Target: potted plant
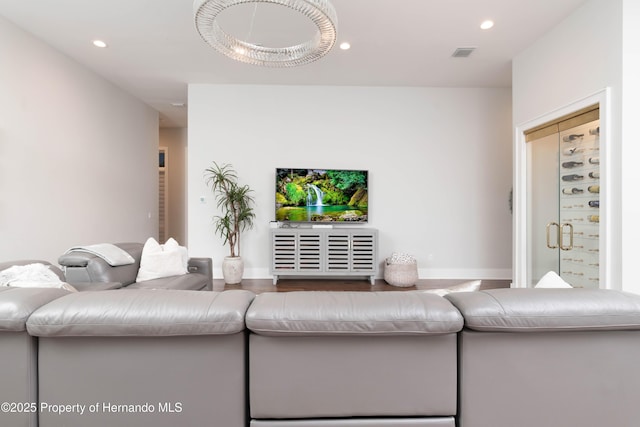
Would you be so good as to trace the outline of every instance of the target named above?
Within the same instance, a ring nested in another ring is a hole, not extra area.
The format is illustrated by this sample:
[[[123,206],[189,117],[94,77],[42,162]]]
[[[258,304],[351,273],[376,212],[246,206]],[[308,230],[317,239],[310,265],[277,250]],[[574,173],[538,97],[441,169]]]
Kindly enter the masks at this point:
[[[221,215],[214,216],[215,232],[224,239],[223,245],[229,243],[230,254],[223,261],[222,267],[223,275],[226,284],[237,284],[241,282],[244,268],[244,264],[240,254],[240,236],[242,231],[252,228],[255,215],[253,208],[254,200],[251,194],[253,191],[246,185],[240,186],[238,183],[237,174],[232,165],[226,164],[219,165],[215,162],[205,170],[206,183],[210,186],[216,198],[217,206],[221,211]]]

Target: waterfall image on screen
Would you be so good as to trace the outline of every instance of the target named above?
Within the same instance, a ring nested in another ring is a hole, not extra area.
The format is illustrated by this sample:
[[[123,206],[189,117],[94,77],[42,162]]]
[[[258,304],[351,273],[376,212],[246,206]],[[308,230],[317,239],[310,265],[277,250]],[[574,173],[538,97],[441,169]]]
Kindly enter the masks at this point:
[[[309,169],[292,169],[276,168],[275,219],[282,222],[368,222],[368,172],[363,170]]]

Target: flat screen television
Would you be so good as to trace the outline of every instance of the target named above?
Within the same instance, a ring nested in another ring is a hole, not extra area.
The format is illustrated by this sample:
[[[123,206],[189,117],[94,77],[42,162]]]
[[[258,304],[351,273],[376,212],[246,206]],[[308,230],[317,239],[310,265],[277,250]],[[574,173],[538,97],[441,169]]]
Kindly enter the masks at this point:
[[[319,223],[368,223],[368,170],[314,169],[296,169],[276,168],[275,195],[275,221],[294,223],[302,222]]]

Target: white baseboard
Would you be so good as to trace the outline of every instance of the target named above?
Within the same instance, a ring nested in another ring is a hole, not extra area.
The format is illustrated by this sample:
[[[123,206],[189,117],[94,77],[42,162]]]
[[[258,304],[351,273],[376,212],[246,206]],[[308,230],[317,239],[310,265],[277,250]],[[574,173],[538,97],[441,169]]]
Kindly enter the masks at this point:
[[[425,268],[418,270],[419,279],[462,279],[507,280],[512,280],[512,269],[429,269]],[[248,279],[273,279],[268,268],[252,268],[245,270],[243,278]],[[214,279],[222,279],[222,273],[220,269],[214,269]],[[383,271],[378,271],[377,278],[383,278]]]
[[[272,279],[272,275],[270,273],[268,268],[246,268],[243,275],[243,279]],[[221,268],[214,268],[213,277],[215,279],[223,279]]]
[[[419,269],[418,273],[420,279],[473,279],[496,280],[512,280],[512,269]]]

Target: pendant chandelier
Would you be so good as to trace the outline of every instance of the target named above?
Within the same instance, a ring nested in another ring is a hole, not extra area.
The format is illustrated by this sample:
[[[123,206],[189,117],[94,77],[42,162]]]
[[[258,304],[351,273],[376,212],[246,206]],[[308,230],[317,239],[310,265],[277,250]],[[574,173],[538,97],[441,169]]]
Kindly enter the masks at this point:
[[[324,56],[334,46],[337,36],[337,19],[335,10],[329,0],[195,0],[193,5],[195,25],[198,32],[204,41],[221,53],[235,60],[251,64],[274,67],[291,67],[310,63]],[[312,21],[318,30],[312,39],[296,45],[284,47],[270,47],[258,45],[245,40],[241,40],[225,32],[216,21],[219,14],[230,7],[250,3],[266,3],[288,7],[301,14]]]

